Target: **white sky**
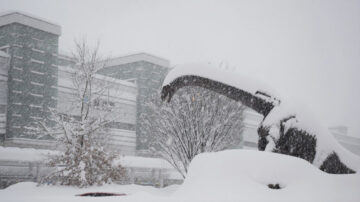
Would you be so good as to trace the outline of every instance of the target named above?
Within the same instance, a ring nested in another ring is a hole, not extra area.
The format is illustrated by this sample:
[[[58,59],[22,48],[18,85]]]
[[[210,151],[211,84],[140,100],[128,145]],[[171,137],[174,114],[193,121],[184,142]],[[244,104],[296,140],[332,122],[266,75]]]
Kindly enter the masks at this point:
[[[309,107],[325,126],[344,125],[349,126],[349,135],[360,137],[360,0],[284,0],[280,1],[254,0],[215,1],[211,0],[174,1],[166,0],[104,0],[100,1],[80,0],[0,0],[0,11],[18,10],[30,13],[61,25],[63,32],[60,38],[60,49],[67,51],[71,50],[74,38],[86,36],[89,42],[101,41],[101,47],[104,53],[114,56],[135,52],[144,51],[169,59],[173,65],[183,63],[206,61],[218,63],[224,61],[243,75],[253,77],[268,83],[282,95],[298,99]]]

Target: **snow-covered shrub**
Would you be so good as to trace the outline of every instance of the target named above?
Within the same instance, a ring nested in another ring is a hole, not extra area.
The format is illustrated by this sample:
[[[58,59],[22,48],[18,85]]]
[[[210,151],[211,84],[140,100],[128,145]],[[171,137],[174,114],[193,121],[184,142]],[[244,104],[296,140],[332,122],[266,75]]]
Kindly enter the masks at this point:
[[[60,155],[52,156],[48,162],[47,161],[48,166],[57,167],[57,171],[54,172],[42,179],[41,183],[45,183],[65,185],[72,185],[80,187],[85,187],[93,185],[101,185],[105,183],[110,183],[114,181],[122,181],[126,179],[126,170],[120,165],[114,165],[113,162],[117,155],[108,154],[101,146],[96,144],[87,138],[85,138],[83,145],[79,144],[66,144],[66,151]]]
[[[356,168],[359,166],[359,159],[349,152],[347,151],[331,136],[320,126],[309,116],[310,112],[305,115],[305,113],[295,113],[297,110],[290,108],[284,104],[280,105],[275,105],[274,107],[261,123],[258,130],[259,138],[258,149],[264,151],[268,151],[290,155],[304,159],[317,166],[322,170],[328,173],[339,174],[355,173],[354,169],[351,169],[343,163],[346,162]],[[343,161],[340,160],[338,154],[342,154]]]
[[[317,141],[315,136],[310,134],[305,131],[294,128],[285,129],[285,124],[288,119],[284,119],[284,120],[280,122],[280,130],[275,133],[279,133],[279,138],[273,141],[275,144],[271,151],[275,152],[289,155],[302,158],[312,163],[314,160],[316,152],[316,141]],[[258,145],[258,150],[264,151],[269,142],[268,140],[271,128],[261,125],[258,129],[259,138]]]
[[[41,132],[45,136],[49,135],[56,139],[60,149],[65,153],[49,157],[48,165],[57,167],[57,171],[44,178],[41,182],[65,185],[73,185],[83,187],[97,184],[98,185],[126,179],[126,173],[124,168],[119,165],[114,167],[113,162],[116,156],[103,149],[106,142],[107,126],[115,120],[116,116],[115,107],[110,104],[107,92],[110,87],[106,81],[96,79],[96,74],[106,63],[100,60],[98,50],[98,46],[93,49],[89,48],[85,40],[76,43],[76,50],[73,56],[74,64],[68,67],[68,71],[71,75],[73,89],[70,88],[71,96],[59,99],[65,99],[69,109],[66,111],[57,111],[57,109],[51,109],[51,115],[49,119],[54,124],[50,127],[40,121],[39,124],[42,128]],[[99,100],[107,100],[100,103]]]
[[[320,168],[320,170],[322,170],[328,173],[337,174],[341,173],[343,174],[350,173],[354,173],[356,172],[349,168],[341,162],[338,156],[334,151],[333,153],[328,156],[323,163]]]
[[[260,82],[247,79],[233,73],[225,72],[215,68],[210,65],[198,64],[193,65],[185,65],[172,69],[164,80],[161,96],[162,100],[170,101],[176,92],[183,87],[202,87],[213,91],[228,97],[243,104],[264,116],[263,120],[259,126],[258,131],[259,137],[258,148],[261,150],[286,154],[293,156],[299,157],[308,161],[322,170],[329,173],[353,173],[360,170],[360,158],[343,148],[328,131],[315,121],[313,120],[311,115],[295,104],[295,108],[291,107],[284,101],[274,97],[270,92],[274,92],[267,86],[263,86],[259,84]]]
[[[152,139],[152,146],[158,150],[160,155],[164,158],[171,164],[185,177],[189,163],[198,154],[204,152],[211,152],[218,151],[238,146],[242,139],[242,130],[244,126],[243,120],[245,116],[243,112],[245,108],[241,103],[232,100],[218,94],[202,88],[183,88],[178,94],[174,96],[172,103],[164,103],[159,99],[158,95],[147,103],[148,113],[142,115],[143,123],[142,130],[146,132]]]

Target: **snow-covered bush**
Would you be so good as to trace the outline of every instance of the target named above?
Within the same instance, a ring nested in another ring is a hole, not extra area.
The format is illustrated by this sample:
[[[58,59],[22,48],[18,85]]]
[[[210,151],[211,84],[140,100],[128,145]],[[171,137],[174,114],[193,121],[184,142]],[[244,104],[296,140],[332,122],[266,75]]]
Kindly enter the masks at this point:
[[[280,153],[298,157],[306,160],[328,173],[353,173],[360,170],[360,158],[348,151],[339,144],[331,134],[313,119],[310,113],[305,113],[305,110],[297,105],[291,107],[286,102],[275,97],[270,92],[274,92],[267,86],[262,86],[259,82],[247,79],[233,73],[224,72],[209,65],[199,64],[176,67],[169,72],[164,82],[161,96],[162,100],[170,101],[176,92],[181,88],[190,86],[195,87],[202,87],[226,96],[247,106],[265,117],[259,126],[258,130],[259,138],[258,146],[260,150]]]
[[[85,187],[93,185],[101,185],[105,183],[110,183],[114,181],[122,181],[126,179],[126,170],[120,165],[114,165],[113,162],[116,156],[108,153],[99,145],[97,145],[86,137],[85,138],[83,145],[79,144],[66,144],[66,148],[64,153],[51,157],[47,164],[53,167],[57,167],[57,170],[49,175],[42,179],[41,183],[67,185],[74,185],[80,187]]]
[[[193,158],[198,154],[204,152],[211,152],[218,151],[237,146],[239,145],[242,139],[242,130],[244,126],[243,120],[245,107],[241,104],[218,94],[202,88],[183,88],[178,94],[174,96],[172,103],[162,103],[158,95],[147,103],[148,113],[142,115],[143,123],[142,130],[146,132],[148,136],[152,137],[152,146],[158,150],[160,155],[176,168],[185,178],[187,168]]]

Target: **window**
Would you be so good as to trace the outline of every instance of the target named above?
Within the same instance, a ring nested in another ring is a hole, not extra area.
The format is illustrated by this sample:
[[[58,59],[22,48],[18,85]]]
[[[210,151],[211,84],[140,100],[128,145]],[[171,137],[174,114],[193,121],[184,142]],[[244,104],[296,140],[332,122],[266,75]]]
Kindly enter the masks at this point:
[[[99,99],[95,99],[93,102],[93,105],[96,107],[111,107],[109,106],[114,107],[115,105],[115,103],[111,101],[107,101],[102,99],[97,98]]]

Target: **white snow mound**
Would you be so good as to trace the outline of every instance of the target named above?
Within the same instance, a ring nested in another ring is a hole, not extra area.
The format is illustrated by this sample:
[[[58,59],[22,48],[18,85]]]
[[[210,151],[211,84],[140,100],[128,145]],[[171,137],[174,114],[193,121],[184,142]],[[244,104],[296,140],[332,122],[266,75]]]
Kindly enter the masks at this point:
[[[173,197],[185,201],[267,201],[290,201],[294,202],[299,201],[324,201],[328,202],[333,201],[360,201],[360,193],[358,190],[360,186],[360,174],[349,174],[337,175],[324,173],[306,161],[299,158],[273,153],[257,151],[243,150],[229,150],[221,152],[200,154],[191,163],[188,174],[185,181]],[[270,189],[267,184],[279,184],[282,189]]]

